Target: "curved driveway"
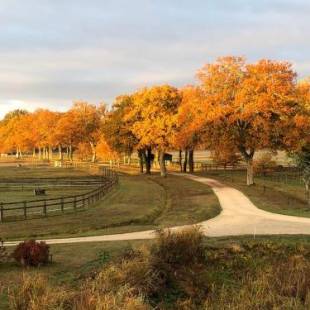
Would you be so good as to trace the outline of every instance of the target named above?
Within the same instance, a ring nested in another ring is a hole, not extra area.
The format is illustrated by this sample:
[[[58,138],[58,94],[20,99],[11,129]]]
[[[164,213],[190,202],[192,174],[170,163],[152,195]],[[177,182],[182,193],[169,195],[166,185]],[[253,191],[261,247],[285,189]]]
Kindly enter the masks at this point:
[[[212,219],[199,223],[203,230],[206,236],[214,237],[219,236],[245,235],[284,234],[310,234],[310,218],[305,218],[283,215],[272,213],[259,209],[241,192],[233,188],[227,186],[213,179],[185,174],[175,174],[210,186],[218,198],[223,211],[219,215]],[[138,232],[86,237],[77,237],[61,239],[52,239],[44,240],[49,244],[58,244],[69,243],[90,242],[111,241],[148,239],[155,238],[154,230]],[[5,246],[15,245],[19,242],[6,242]],[[174,231],[188,226],[181,226],[172,228]]]

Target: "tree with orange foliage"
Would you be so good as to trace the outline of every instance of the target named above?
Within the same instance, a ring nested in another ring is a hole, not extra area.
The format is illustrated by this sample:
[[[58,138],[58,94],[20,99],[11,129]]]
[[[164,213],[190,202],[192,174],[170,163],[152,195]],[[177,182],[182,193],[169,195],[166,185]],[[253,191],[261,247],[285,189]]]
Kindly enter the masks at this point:
[[[289,142],[292,146],[293,152],[291,152],[295,158],[298,165],[302,171],[303,181],[305,186],[305,190],[308,196],[308,203],[310,206],[310,77],[300,82],[297,87],[297,92],[301,110],[299,114],[295,118],[296,125],[293,131],[291,130],[290,140]],[[299,133],[302,132],[302,134]]]
[[[32,131],[33,140],[34,140],[39,150],[39,158],[44,157],[42,158],[47,160],[52,159],[53,147],[55,143],[56,125],[59,118],[61,114],[45,109],[39,109],[34,112],[32,116],[34,121]]]
[[[161,176],[166,177],[165,155],[165,151],[172,146],[175,131],[177,124],[177,112],[181,99],[181,94],[177,89],[168,85],[164,85],[162,86],[157,86],[142,89],[133,95],[133,109],[128,113],[127,118],[133,118],[135,121],[132,127],[132,131],[139,141],[139,147],[156,149],[158,152]]]
[[[267,60],[262,60],[252,64],[246,64],[245,59],[241,57],[226,57],[218,59],[215,63],[204,66],[198,73],[205,99],[206,117],[206,125],[213,129],[215,133],[211,142],[217,145],[222,132],[237,147],[247,165],[247,185],[252,185],[254,181],[253,170],[253,157],[256,151],[263,148],[276,149],[281,149],[286,147],[287,126],[293,126],[294,118],[298,112],[298,103],[296,99],[296,74],[289,63]]]
[[[174,139],[174,147],[180,150],[179,152],[180,154],[179,159],[181,171],[186,172],[188,163],[190,173],[194,171],[194,150],[200,142],[204,123],[205,119],[204,118],[201,110],[202,104],[202,95],[201,90],[197,87],[191,86],[187,86],[180,90],[182,99],[178,111],[177,122],[178,124]],[[182,150],[184,150],[185,156],[184,161],[182,166]]]
[[[102,136],[97,146],[97,149],[98,157],[103,160],[115,161],[120,159],[120,153],[112,149],[105,139],[104,138]]]
[[[137,145],[137,140],[131,130],[134,119],[125,119],[125,117],[130,110],[132,106],[132,96],[128,95],[121,95],[123,96],[118,96],[113,104],[112,109],[106,116],[103,123],[102,129],[104,136],[105,140],[109,145],[111,149],[120,154],[126,154],[130,158]]]
[[[84,101],[80,101],[75,103],[74,104],[70,111],[74,116],[73,120],[76,127],[79,138],[79,142],[88,142],[91,149],[92,155],[92,162],[96,162],[96,146],[100,139],[101,135],[101,131],[100,131],[102,123],[103,118],[106,112],[105,104],[101,104],[97,107],[96,105],[90,104]]]
[[[23,150],[28,150],[31,144],[27,136],[29,128],[29,121],[28,123],[29,113],[24,110],[15,110],[8,113],[4,118],[1,123],[0,133],[2,144],[2,151],[6,151],[8,152],[15,151],[17,158],[20,158]]]

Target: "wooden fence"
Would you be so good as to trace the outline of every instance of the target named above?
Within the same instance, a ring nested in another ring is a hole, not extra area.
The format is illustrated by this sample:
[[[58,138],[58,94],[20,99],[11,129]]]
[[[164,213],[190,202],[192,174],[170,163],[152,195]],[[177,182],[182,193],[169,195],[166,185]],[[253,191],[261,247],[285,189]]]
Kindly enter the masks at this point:
[[[33,200],[3,203],[0,203],[0,222],[14,221],[24,219],[43,217],[54,214],[61,213],[68,211],[76,211],[84,209],[95,203],[104,197],[107,192],[116,184],[118,183],[118,176],[116,172],[104,167],[96,165],[91,165],[90,169],[96,169],[102,176],[100,185],[93,190],[82,194],[46,199]],[[73,167],[83,168],[87,168],[86,164],[80,164],[75,163]]]

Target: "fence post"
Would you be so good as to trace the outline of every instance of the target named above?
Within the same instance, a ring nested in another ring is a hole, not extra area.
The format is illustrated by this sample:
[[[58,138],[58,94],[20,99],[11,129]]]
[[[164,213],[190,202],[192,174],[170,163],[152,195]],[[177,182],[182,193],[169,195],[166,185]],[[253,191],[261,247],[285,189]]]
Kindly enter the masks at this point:
[[[27,202],[25,201],[24,200],[23,204],[24,218],[27,219]]]
[[[64,212],[64,199],[65,198],[61,197],[61,211]]]
[[[44,200],[43,209],[44,216],[47,216],[47,205],[46,200]]]
[[[3,204],[1,201],[0,208],[0,222],[3,222],[4,220],[3,211],[4,213],[3,208]]]

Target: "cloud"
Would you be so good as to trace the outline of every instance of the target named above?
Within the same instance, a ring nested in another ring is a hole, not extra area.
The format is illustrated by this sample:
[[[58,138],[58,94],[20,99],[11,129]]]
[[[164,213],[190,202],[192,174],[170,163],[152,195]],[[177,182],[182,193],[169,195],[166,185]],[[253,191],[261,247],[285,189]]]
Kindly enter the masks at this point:
[[[305,0],[265,0],[259,1],[237,0],[232,1],[178,0],[131,0],[92,0],[88,1],[76,0],[41,0],[1,0],[0,8],[0,115],[12,108],[26,106],[30,109],[40,105],[51,108],[60,109],[68,108],[74,99],[83,99],[98,102],[104,100],[111,103],[116,95],[133,91],[138,87],[155,84],[168,83],[178,86],[194,82],[196,72],[203,64],[223,55],[246,55],[251,62],[261,58],[268,58],[292,61],[302,77],[310,74],[309,61],[310,47],[308,41],[310,2]]]

